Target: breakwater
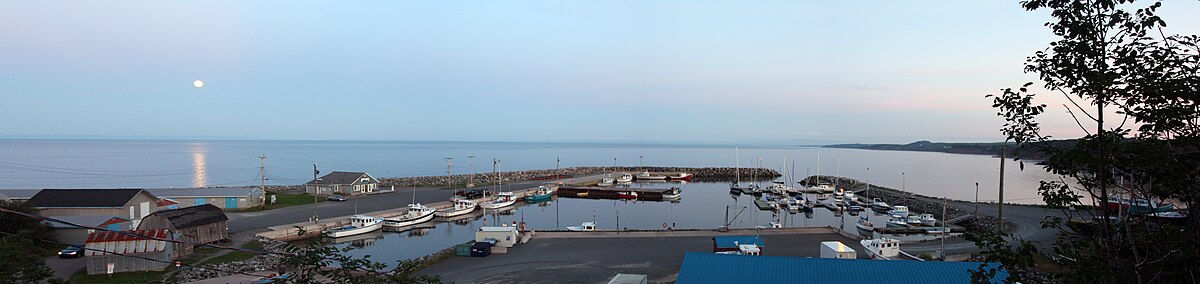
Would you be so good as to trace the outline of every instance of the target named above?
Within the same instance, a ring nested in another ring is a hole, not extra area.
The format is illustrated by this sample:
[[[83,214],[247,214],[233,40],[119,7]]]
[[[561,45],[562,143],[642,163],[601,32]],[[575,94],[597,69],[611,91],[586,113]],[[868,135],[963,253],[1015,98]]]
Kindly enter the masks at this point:
[[[819,175],[814,175],[803,179],[800,183],[805,185],[823,183],[828,183],[855,193],[863,201],[869,203],[874,198],[878,198],[892,206],[901,205],[907,206],[912,213],[929,213],[942,220],[953,220],[965,216],[970,217],[961,218],[959,224],[969,229],[994,228],[999,221],[995,216],[982,216],[974,219],[973,212],[961,209],[954,206],[947,206],[945,212],[945,219],[942,218],[942,198],[927,196],[885,187],[870,185],[869,198],[867,191],[868,187],[866,183],[858,180],[843,177]],[[1010,221],[1005,220],[1005,230],[1009,230],[1017,226]],[[972,203],[968,201],[951,200],[951,202]]]
[[[390,178],[380,178],[381,187],[391,187],[435,186],[451,184],[458,186],[469,183],[473,183],[477,185],[485,185],[493,183],[498,179],[503,182],[534,180],[557,176],[578,176],[611,173],[635,173],[645,171],[656,173],[677,172],[692,173],[694,182],[706,182],[733,181],[740,172],[741,180],[748,181],[756,177],[760,181],[774,179],[782,175],[773,169],[759,168],[741,168],[736,170],[732,167],[664,167],[648,166],[646,167],[573,167],[569,168],[502,172],[498,173],[482,173],[451,175],[447,181],[447,176],[429,176]]]

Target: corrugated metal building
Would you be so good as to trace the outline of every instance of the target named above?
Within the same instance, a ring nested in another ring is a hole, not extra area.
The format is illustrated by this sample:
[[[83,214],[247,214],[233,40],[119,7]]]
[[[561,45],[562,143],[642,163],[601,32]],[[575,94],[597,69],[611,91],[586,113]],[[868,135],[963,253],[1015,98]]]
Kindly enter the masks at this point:
[[[306,193],[312,193],[315,191],[319,195],[326,195],[339,194],[349,196],[369,193],[374,192],[378,187],[380,181],[365,172],[347,172],[335,171],[312,181],[305,183],[305,189]]]
[[[131,220],[135,222],[157,210],[157,197],[141,189],[43,189],[28,200],[39,209],[39,214],[45,216],[104,216],[119,217]]]
[[[160,198],[169,199],[179,203],[180,207],[210,204],[223,209],[244,209],[262,205],[265,199],[264,193],[260,188],[254,187],[234,187],[232,188],[163,188],[145,189],[150,193]]]
[[[86,244],[87,274],[92,275],[109,273],[110,266],[113,273],[141,271],[163,271],[172,260],[171,256],[173,248],[168,242],[113,232],[97,232],[89,235]],[[142,230],[124,231],[127,233],[164,239],[174,239],[172,234],[167,230],[162,229]],[[149,260],[130,256],[135,256],[153,259]],[[119,255],[113,253],[124,254]]]
[[[676,282],[681,284],[694,283],[833,283],[844,284],[861,283],[865,284],[972,283],[969,271],[977,268],[983,263],[977,262],[952,262],[852,259],[832,259],[774,256],[750,256],[691,252],[686,254]],[[998,283],[1009,275],[1002,269],[990,282]],[[997,264],[988,264],[995,268]]]
[[[129,230],[131,224],[130,220],[118,217],[106,216],[49,216],[49,218],[78,225],[80,226],[69,225],[64,223],[45,221],[53,230],[56,235],[56,239],[61,242],[71,244],[84,244],[88,236],[97,230],[85,227],[94,227],[103,228],[109,230]]]
[[[0,200],[19,201],[27,201],[39,192],[41,190],[35,189],[0,189]]]
[[[166,229],[180,236],[180,240],[192,243],[208,244],[228,239],[227,224],[228,218],[221,209],[211,204],[207,204],[176,209],[160,211],[145,217],[137,229],[141,230],[160,229]],[[172,259],[188,255],[192,252],[193,245],[176,243]]]

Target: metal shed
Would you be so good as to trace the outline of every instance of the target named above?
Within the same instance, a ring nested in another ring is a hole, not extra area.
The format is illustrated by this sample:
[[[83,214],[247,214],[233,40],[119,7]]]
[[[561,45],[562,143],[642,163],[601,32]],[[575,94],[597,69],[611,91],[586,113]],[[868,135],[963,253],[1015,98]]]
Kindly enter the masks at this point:
[[[167,241],[157,240],[137,236],[145,236],[163,239],[174,239],[171,233],[163,228],[154,230],[135,230],[119,232],[98,232],[90,234],[87,239],[85,255],[87,260],[87,273],[91,275],[126,272],[143,271],[161,271],[165,269],[171,259],[172,247]]]

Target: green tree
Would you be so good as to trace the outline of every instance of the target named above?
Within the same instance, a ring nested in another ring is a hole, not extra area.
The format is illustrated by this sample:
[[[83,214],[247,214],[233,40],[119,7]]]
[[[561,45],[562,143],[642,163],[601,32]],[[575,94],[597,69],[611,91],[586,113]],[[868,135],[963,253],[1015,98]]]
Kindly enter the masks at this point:
[[[386,264],[370,260],[370,254],[358,259],[347,254],[354,247],[348,247],[341,249],[330,246],[320,237],[311,239],[302,246],[284,245],[281,252],[291,254],[283,260],[283,264],[293,269],[292,277],[286,282],[291,283],[344,283],[363,284],[382,283],[429,284],[442,283],[440,276],[412,275],[419,267],[419,263],[413,260],[399,260],[396,269],[386,272]],[[302,228],[297,227],[301,236],[306,233]]]
[[[54,236],[49,227],[36,219],[3,212],[0,216],[0,246],[0,276],[0,283],[36,283],[47,281],[54,283],[61,282],[61,279],[54,278],[53,271],[45,263],[43,257],[48,254],[49,246],[42,243],[37,243],[31,240],[53,240]],[[36,208],[27,202],[0,200],[0,208],[31,214],[36,214]]]
[[[1059,39],[1027,59],[1024,71],[1037,74],[1045,89],[1070,101],[1063,105],[1086,134],[1072,147],[1056,147],[1047,143],[1052,138],[1043,134],[1038,119],[1048,106],[1036,103],[1028,82],[1018,89],[1003,89],[1000,95],[994,95],[993,105],[1007,122],[1000,131],[1018,144],[1037,147],[1047,155],[1044,168],[1062,177],[1053,181],[1043,181],[1039,191],[1048,207],[1063,210],[1067,218],[1048,218],[1042,226],[1061,231],[1051,253],[1058,261],[1062,271],[1053,275],[1067,282],[1107,283],[1197,281],[1200,274],[1198,218],[1192,217],[1182,226],[1159,224],[1127,210],[1102,206],[1110,197],[1172,202],[1187,208],[1189,216],[1196,216],[1195,204],[1200,204],[1198,185],[1200,164],[1200,80],[1200,39],[1195,35],[1166,35],[1162,29],[1167,23],[1155,13],[1163,4],[1139,5],[1130,0],[1036,0],[1020,2],[1027,11],[1050,10],[1055,20],[1045,24]],[[1024,245],[997,245],[993,236],[1004,234],[993,232],[975,238],[991,260],[999,261],[1012,271],[1030,271],[1034,262]],[[1041,280],[1016,273],[1016,280],[1028,283]]]

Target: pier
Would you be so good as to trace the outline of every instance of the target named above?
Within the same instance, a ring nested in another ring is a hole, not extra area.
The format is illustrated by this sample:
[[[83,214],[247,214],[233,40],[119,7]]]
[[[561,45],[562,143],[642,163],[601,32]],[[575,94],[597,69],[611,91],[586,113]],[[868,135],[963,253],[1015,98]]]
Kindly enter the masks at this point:
[[[633,192],[637,194],[637,200],[654,200],[652,201],[662,200],[664,193],[670,190],[669,188],[654,188],[612,187],[590,186],[560,186],[557,192],[557,196],[562,197],[600,199],[618,199],[617,192]]]

